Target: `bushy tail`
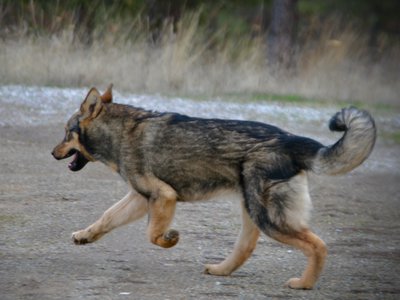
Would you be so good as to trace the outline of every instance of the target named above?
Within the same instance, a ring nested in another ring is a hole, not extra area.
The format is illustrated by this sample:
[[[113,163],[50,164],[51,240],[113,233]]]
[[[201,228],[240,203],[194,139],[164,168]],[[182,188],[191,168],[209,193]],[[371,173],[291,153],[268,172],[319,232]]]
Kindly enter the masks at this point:
[[[330,146],[322,147],[318,152],[312,163],[311,169],[316,173],[334,175],[347,173],[357,167],[369,156],[374,146],[376,138],[376,128],[374,120],[368,112],[363,110],[359,110],[353,107],[343,109],[334,115],[330,121],[329,128],[333,131],[344,131],[344,135],[334,144]]]

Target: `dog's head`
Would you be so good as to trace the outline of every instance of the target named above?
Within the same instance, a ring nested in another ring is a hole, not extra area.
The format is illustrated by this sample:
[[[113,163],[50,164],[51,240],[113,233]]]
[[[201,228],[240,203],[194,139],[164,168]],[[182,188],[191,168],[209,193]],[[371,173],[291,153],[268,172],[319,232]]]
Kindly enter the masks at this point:
[[[68,165],[69,169],[73,171],[79,171],[90,161],[95,161],[94,157],[91,155],[82,142],[82,134],[93,120],[99,115],[103,108],[104,103],[108,103],[112,102],[112,83],[102,96],[95,87],[91,89],[82,103],[79,110],[74,114],[71,117],[68,121],[65,127],[65,136],[62,142],[55,147],[52,152],[52,155],[58,160],[64,159],[73,156],[73,160]]]

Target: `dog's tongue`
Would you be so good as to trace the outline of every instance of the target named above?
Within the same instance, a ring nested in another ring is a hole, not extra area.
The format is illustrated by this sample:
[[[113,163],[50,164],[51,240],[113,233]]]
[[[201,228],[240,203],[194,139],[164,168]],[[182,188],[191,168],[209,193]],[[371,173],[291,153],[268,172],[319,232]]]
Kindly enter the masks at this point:
[[[69,169],[73,170],[77,167],[77,163],[79,155],[79,152],[76,152],[73,157],[73,159],[68,165]]]
[[[74,155],[74,157],[72,161],[70,162],[68,166],[71,171],[78,171],[82,169],[87,163],[88,161],[81,153],[77,151]]]

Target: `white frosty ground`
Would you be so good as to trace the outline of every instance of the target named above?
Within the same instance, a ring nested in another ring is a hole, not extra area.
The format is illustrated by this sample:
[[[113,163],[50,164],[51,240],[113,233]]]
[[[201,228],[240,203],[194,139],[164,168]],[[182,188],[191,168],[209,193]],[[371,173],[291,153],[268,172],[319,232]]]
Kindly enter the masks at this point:
[[[284,105],[279,105],[275,103],[260,102],[246,103],[229,102],[216,99],[201,101],[184,98],[171,98],[160,95],[119,94],[115,89],[114,101],[157,111],[171,111],[198,117],[211,118],[220,118],[263,121],[284,119],[289,123],[296,123],[300,121],[322,121],[326,122],[335,111],[335,108],[322,108],[317,109]],[[62,122],[70,116],[79,106],[89,89],[53,88],[47,87],[5,86],[0,86],[0,125],[37,125]]]

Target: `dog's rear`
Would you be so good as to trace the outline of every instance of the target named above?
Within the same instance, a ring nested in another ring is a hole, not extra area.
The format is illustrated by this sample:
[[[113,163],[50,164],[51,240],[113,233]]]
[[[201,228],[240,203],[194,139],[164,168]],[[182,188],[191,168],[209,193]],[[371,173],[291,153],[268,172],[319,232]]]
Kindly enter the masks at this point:
[[[323,267],[327,251],[324,242],[309,230],[307,225],[311,206],[311,202],[308,191],[307,177],[305,171],[312,171],[318,173],[333,175],[346,173],[357,167],[368,157],[372,150],[376,139],[376,129],[374,121],[368,112],[351,107],[344,109],[333,116],[330,122],[330,130],[344,131],[344,135],[334,144],[330,146],[323,146],[315,141],[300,137],[288,137],[286,143],[290,145],[290,159],[296,164],[301,164],[304,170],[293,176],[282,176],[275,180],[263,178],[263,171],[253,167],[244,170],[245,174],[244,181],[244,197],[245,207],[251,218],[264,233],[277,240],[300,249],[308,257],[309,263],[301,278],[293,278],[288,281],[288,286],[294,288],[309,289],[313,287]],[[278,161],[279,166],[283,161]]]

